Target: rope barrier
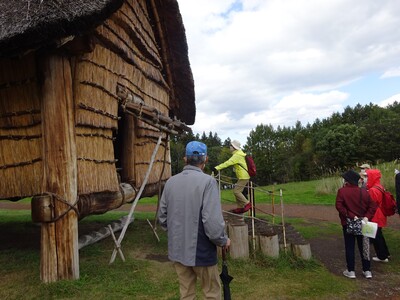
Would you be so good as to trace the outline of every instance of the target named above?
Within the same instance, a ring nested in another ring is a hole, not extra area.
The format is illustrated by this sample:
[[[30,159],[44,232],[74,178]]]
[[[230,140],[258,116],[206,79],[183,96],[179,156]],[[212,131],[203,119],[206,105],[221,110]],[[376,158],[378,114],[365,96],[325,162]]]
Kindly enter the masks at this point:
[[[44,222],[47,223],[53,223],[57,221],[66,215],[69,211],[74,210],[78,217],[79,219],[79,212],[76,206],[79,200],[79,197],[77,197],[76,201],[72,204],[67,201],[60,196],[54,193],[49,192],[45,192],[36,196],[42,196],[47,195],[52,199],[54,199],[68,206],[68,209],[66,210],[61,214],[54,218],[53,217],[50,221]]]
[[[229,211],[221,210],[225,213],[230,215],[237,216],[249,219],[253,219],[263,223],[271,225],[271,224],[277,226],[284,226],[282,225],[276,224],[269,222],[266,220],[251,216],[244,215],[240,214],[237,214]]]

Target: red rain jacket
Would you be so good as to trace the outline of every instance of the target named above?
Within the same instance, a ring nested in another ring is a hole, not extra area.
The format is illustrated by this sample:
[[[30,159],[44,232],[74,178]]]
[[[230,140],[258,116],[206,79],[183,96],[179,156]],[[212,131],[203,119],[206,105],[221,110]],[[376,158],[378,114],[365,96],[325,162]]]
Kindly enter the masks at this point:
[[[377,188],[373,186],[377,186],[384,190],[384,187],[380,184],[381,172],[377,169],[367,169],[366,172],[368,177],[366,186],[370,195],[371,199],[377,203],[378,204],[378,208],[376,211],[374,216],[371,221],[377,223],[379,228],[380,227],[385,227],[387,224],[387,218],[383,213],[380,207],[382,202],[383,197],[383,193]]]

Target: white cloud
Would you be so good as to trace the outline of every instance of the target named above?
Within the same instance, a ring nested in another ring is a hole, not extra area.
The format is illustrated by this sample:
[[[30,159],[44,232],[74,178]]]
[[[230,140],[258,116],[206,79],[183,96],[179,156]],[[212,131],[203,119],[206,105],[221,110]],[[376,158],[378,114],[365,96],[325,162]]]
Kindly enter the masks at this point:
[[[397,68],[390,68],[389,70],[385,71],[381,77],[382,78],[399,77],[400,77],[400,67],[395,67]]]
[[[234,118],[232,112],[227,112],[220,114],[216,114],[211,111],[206,114],[201,111],[197,114],[197,121],[193,128],[195,132],[217,132],[223,141],[229,137],[232,139],[237,139],[244,144],[250,131],[260,124],[269,125],[273,125],[275,129],[279,126],[294,126],[297,121],[301,121],[303,125],[314,122],[317,118],[322,119],[329,117],[332,113],[343,110],[344,104],[348,97],[346,93],[335,91],[319,94],[301,93],[297,92],[284,97],[274,105],[264,110],[242,114],[239,119]]]
[[[379,103],[379,106],[384,107],[389,106],[387,105],[393,104],[396,100],[399,104],[400,102],[400,93],[395,95],[394,95],[384,100]]]
[[[400,67],[393,66],[400,56],[400,1],[394,0],[323,0],[200,0],[178,0],[183,18],[189,46],[189,56],[195,80],[197,115],[193,128],[195,132],[210,131],[217,132],[218,136],[236,138],[243,142],[250,130],[260,123],[287,126],[293,126],[298,119],[304,124],[319,118],[325,118],[347,106],[347,102],[360,95],[343,93],[341,89],[372,73],[383,74],[381,78],[400,76]],[[400,93],[400,88],[392,94]]]

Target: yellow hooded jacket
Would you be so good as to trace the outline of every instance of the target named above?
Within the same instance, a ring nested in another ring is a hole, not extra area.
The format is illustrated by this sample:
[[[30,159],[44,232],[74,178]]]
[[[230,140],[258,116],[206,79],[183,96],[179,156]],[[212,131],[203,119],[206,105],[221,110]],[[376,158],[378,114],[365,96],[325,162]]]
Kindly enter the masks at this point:
[[[234,167],[237,179],[249,179],[250,177],[247,171],[247,164],[245,158],[246,154],[241,150],[234,150],[232,155],[231,158],[215,167],[215,169],[219,171],[228,167],[232,166]]]

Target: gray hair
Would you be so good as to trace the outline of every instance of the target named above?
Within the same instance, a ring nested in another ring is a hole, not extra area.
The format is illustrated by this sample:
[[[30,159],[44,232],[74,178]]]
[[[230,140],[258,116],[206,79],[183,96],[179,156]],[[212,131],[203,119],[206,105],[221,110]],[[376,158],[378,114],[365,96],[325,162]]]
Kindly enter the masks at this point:
[[[204,155],[194,155],[192,156],[187,156],[186,159],[188,165],[197,166],[203,164],[206,160],[206,156]]]

